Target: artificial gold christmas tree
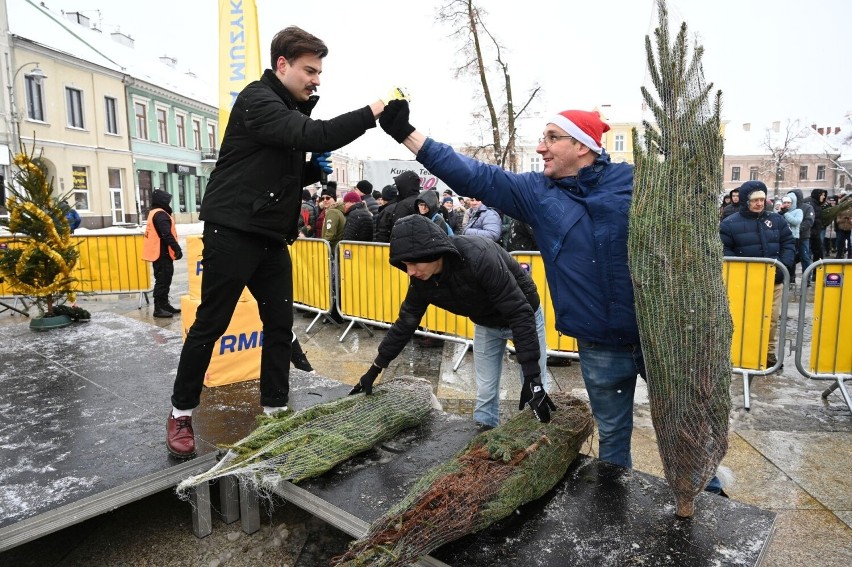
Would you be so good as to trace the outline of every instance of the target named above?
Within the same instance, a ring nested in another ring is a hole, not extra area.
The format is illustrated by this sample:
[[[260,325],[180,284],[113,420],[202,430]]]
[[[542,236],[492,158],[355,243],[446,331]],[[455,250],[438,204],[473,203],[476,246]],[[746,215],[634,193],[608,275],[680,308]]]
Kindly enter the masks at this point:
[[[0,275],[15,294],[23,296],[31,301],[38,310],[38,317],[53,316],[54,307],[65,298],[74,302],[76,280],[72,274],[80,253],[71,240],[70,227],[60,206],[70,195],[58,196],[53,194],[52,180],[47,179],[46,172],[34,143],[30,150],[21,142],[21,153],[14,156],[13,163],[16,169],[13,180],[7,187],[9,195],[6,203],[9,219],[0,219],[0,224],[7,227],[13,236],[7,247],[0,249]]]

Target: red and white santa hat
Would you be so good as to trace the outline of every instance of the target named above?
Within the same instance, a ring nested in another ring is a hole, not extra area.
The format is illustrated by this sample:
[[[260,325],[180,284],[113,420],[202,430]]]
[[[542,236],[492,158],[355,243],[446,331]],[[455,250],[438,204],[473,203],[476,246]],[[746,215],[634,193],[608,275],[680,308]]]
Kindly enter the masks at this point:
[[[553,124],[561,128],[569,135],[599,155],[602,151],[601,144],[602,134],[610,130],[610,126],[601,120],[600,115],[597,111],[567,110],[557,114],[547,122]]]

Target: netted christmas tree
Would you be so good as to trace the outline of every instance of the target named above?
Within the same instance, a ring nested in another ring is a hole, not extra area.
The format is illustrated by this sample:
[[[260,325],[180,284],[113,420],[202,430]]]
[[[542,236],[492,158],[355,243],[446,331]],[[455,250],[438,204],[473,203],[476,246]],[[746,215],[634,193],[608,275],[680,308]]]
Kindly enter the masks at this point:
[[[14,156],[13,163],[16,169],[12,182],[7,185],[9,196],[5,204],[9,214],[8,219],[0,219],[0,224],[7,227],[13,236],[7,247],[0,249],[0,275],[14,293],[30,299],[36,306],[41,317],[53,315],[54,306],[65,298],[74,302],[76,280],[72,274],[80,253],[71,240],[70,229],[61,206],[70,195],[54,196],[52,180],[48,180],[45,169],[41,161],[41,154],[36,155],[35,140],[30,150],[21,142],[21,153]]]
[[[721,193],[723,145],[720,117],[721,91],[710,102],[711,84],[705,84],[701,62],[703,47],[696,46],[690,59],[685,22],[671,45],[665,0],[658,0],[659,26],[655,31],[656,55],[650,38],[646,36],[646,47],[650,76],[657,98],[643,86],[642,95],[655,120],[643,122],[644,139],[633,129],[635,170],[634,193],[631,207],[628,245],[638,321],[646,368],[652,418],[667,481],[675,494],[678,516],[693,516],[695,496],[707,485],[727,451],[731,372],[730,351],[733,328],[722,274],[723,252],[718,232],[717,196]]]

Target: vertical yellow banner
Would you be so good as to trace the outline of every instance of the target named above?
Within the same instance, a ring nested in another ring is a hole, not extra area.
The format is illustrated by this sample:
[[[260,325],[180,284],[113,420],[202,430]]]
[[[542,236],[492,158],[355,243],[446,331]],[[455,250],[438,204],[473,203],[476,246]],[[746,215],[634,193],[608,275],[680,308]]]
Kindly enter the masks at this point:
[[[261,69],[257,12],[255,0],[219,0],[219,137],[221,142],[235,99],[245,85],[260,78]]]

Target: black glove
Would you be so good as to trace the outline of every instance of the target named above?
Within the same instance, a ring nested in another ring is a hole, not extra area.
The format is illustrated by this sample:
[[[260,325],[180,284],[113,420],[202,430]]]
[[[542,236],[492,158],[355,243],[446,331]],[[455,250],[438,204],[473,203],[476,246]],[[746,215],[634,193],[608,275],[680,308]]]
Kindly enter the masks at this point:
[[[537,374],[530,377],[525,377],[518,410],[522,410],[527,403],[538,420],[543,423],[548,423],[550,420],[550,415],[551,411],[556,411],[556,407],[545,391],[541,382],[540,375]]]
[[[175,251],[174,252],[174,259],[176,260],[180,260],[183,256],[183,254],[181,250],[179,249]]]
[[[379,122],[382,129],[395,140],[399,143],[403,143],[410,134],[415,131],[415,127],[409,123],[409,103],[405,100],[391,100],[385,107],[379,118]]]
[[[360,393],[363,391],[366,395],[372,395],[372,385],[383,369],[375,364],[372,364],[370,368],[360,379],[358,384],[350,391],[348,395],[352,395]]]

